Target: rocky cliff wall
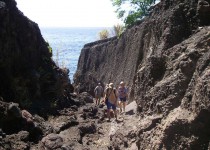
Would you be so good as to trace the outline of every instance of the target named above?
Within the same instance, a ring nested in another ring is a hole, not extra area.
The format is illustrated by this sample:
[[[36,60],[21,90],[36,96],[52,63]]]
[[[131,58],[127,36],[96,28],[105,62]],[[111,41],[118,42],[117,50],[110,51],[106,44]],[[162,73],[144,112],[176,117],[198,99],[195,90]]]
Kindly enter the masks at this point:
[[[191,35],[194,29],[196,29],[199,23],[197,13],[197,1],[173,1],[167,0],[162,2],[155,6],[152,12],[149,17],[147,17],[137,25],[129,29],[124,32],[119,39],[115,38],[108,40],[85,45],[81,53],[79,60],[78,67],[77,71],[75,75],[75,84],[81,83],[80,87],[82,91],[85,90],[92,92],[91,89],[96,85],[89,87],[91,83],[96,84],[94,83],[99,81],[106,83],[110,80],[117,85],[122,79],[130,86],[134,85],[137,70],[142,66],[148,62],[148,58],[156,56],[156,63],[159,63],[159,66],[156,66],[152,73],[155,76],[154,79],[150,79],[152,83],[161,79],[164,73],[165,68],[164,66],[165,62],[165,58],[162,56],[164,51],[173,46],[179,43]]]
[[[210,92],[210,84],[209,80],[210,74],[210,55],[209,51],[210,45],[210,10],[209,1],[183,0],[165,0],[155,6],[151,14],[138,24],[131,28],[126,30],[124,34],[118,39],[115,38],[89,46],[87,44],[82,50],[78,65],[78,69],[75,75],[75,83],[80,83],[81,90],[92,90],[96,82],[100,81],[106,83],[111,79],[116,85],[123,79],[131,88],[130,99],[137,101],[139,114],[141,118],[137,126],[138,130],[138,139],[136,144],[139,149],[209,149],[210,133],[208,127],[210,123],[209,116],[210,111],[209,106]],[[92,83],[92,88],[89,87]]]
[[[139,130],[139,144],[138,142],[139,149],[182,149],[208,149],[209,145],[209,137],[210,133],[208,129],[210,121],[208,116],[210,112],[209,106],[210,92],[209,94],[210,86],[209,78],[210,80],[210,57],[209,53],[210,43],[210,27],[205,27],[196,34],[183,42],[171,48],[166,51],[167,59],[166,69],[167,68],[161,81],[159,81],[153,86],[144,91],[143,89],[147,87],[139,82],[147,82],[143,77],[145,74],[146,68],[142,69],[138,72],[135,88],[135,96],[139,104],[139,111],[143,118],[147,116],[157,116],[153,121],[158,121],[152,125],[153,127]]]
[[[36,110],[40,111],[39,105],[34,104],[40,102],[40,106],[50,107],[50,105],[55,104],[54,100],[56,100],[63,95],[63,90],[69,86],[70,84],[68,77],[68,72],[60,69],[54,63],[51,58],[52,53],[50,51],[47,44],[43,38],[40,32],[38,25],[26,17],[16,6],[16,2],[13,0],[0,0],[0,84],[0,95],[4,101],[11,102],[15,102],[19,103],[21,108],[27,108],[36,107]],[[63,84],[65,81],[65,85]],[[47,103],[49,100],[49,104]],[[42,104],[46,102],[46,104]]]

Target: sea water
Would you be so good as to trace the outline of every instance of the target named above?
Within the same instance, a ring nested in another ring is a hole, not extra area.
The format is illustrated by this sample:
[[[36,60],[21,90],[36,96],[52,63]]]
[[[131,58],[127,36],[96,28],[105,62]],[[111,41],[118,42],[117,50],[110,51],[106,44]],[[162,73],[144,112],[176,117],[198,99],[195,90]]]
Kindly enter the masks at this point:
[[[110,28],[103,27],[91,28],[48,28],[44,27],[46,28],[41,28],[41,32],[43,37],[49,43],[52,48],[52,52],[53,56],[52,57],[56,64],[60,67],[69,69],[69,76],[72,83],[73,81],[73,76],[77,68],[77,65],[79,57],[81,50],[85,44],[99,40],[99,32],[100,32],[105,29],[110,30]]]

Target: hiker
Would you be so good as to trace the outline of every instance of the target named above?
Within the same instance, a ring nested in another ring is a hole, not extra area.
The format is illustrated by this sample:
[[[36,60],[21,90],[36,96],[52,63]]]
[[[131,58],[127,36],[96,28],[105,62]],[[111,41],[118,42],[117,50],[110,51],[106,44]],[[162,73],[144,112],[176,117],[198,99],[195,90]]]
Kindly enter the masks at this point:
[[[96,105],[99,105],[100,104],[100,100],[103,95],[103,88],[99,82],[98,84],[94,90],[96,102]]]
[[[113,83],[110,83],[108,87],[107,89],[106,87],[105,94],[105,100],[107,97],[107,102],[105,102],[107,106],[107,109],[108,121],[110,121],[110,110],[112,109],[114,112],[114,114],[117,121],[117,113],[116,109],[117,103],[116,88],[115,90]]]
[[[128,93],[127,95],[128,92],[125,86],[125,83],[122,81],[121,81],[119,86],[118,89],[119,104],[120,108],[120,112],[122,112],[122,108],[123,106],[123,110],[125,113],[125,109]]]

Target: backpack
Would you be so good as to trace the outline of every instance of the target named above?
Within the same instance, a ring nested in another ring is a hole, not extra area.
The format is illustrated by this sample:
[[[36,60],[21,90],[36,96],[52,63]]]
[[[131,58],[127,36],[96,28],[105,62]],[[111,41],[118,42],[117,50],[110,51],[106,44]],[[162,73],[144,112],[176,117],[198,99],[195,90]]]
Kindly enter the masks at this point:
[[[116,99],[117,101],[116,90],[117,89],[113,89],[109,88],[108,87],[105,99],[105,103],[107,106],[108,100],[108,99],[112,93],[112,90],[114,92],[114,96]]]

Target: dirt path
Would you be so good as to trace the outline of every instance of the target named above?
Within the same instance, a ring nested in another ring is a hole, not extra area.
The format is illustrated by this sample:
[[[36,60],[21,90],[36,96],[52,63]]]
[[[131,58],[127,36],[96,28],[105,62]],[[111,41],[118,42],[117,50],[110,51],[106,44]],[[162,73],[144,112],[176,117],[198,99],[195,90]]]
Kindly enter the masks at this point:
[[[112,146],[116,147],[117,143],[127,144],[132,145],[132,142],[135,142],[135,138],[132,134],[137,131],[137,126],[139,119],[136,114],[136,103],[132,103],[126,107],[126,112],[118,115],[118,121],[113,117],[109,123],[106,118],[103,118],[103,113],[106,108],[99,108],[92,105],[87,106],[80,108],[77,112],[73,113],[69,112],[60,116],[48,119],[53,126],[54,129],[57,129],[57,133],[63,140],[62,147],[68,150],[73,149],[84,149],[99,150],[97,149],[104,150],[111,149]],[[92,117],[91,113],[95,108],[97,111],[96,115]],[[84,119],[84,113],[88,116]],[[124,141],[129,138],[129,141]]]

